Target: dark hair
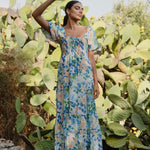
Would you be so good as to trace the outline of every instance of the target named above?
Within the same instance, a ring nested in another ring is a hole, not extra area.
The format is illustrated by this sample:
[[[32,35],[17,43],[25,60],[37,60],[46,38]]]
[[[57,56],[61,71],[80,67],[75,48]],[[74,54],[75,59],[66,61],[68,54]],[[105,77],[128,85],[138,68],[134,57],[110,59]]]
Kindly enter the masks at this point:
[[[65,14],[66,14],[64,18],[63,25],[64,27],[67,23],[68,19],[68,15],[66,11],[67,9],[71,9],[72,6],[77,3],[82,3],[76,0],[71,0],[73,1],[68,2],[65,7]]]

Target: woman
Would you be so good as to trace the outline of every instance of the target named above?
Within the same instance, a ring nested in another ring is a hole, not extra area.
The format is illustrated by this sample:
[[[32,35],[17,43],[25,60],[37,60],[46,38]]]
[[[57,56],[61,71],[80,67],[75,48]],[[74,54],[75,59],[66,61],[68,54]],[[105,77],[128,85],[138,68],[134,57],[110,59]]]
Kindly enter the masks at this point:
[[[77,23],[82,18],[83,12],[83,8],[82,4],[78,1],[71,1],[67,4],[65,9],[66,15],[64,19],[64,23],[63,27],[58,26],[51,22],[48,22],[41,17],[41,15],[48,6],[56,0],[48,0],[38,7],[32,14],[35,19],[49,34],[49,38],[54,41],[60,44],[62,54],[60,60],[58,67],[57,85],[56,96],[56,103],[57,111],[55,127],[55,150],[102,150],[101,132],[96,111],[95,103],[94,99],[98,98],[99,92],[95,63],[92,49],[95,50],[99,47],[96,37],[95,33],[90,26],[82,26]]]

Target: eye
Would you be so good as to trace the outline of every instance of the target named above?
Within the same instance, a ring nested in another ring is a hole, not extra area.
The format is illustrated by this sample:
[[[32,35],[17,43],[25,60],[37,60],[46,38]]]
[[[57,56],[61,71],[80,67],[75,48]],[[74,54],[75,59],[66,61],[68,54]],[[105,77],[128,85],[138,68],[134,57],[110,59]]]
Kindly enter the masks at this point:
[[[78,6],[74,8],[77,10],[79,10],[81,8]]]

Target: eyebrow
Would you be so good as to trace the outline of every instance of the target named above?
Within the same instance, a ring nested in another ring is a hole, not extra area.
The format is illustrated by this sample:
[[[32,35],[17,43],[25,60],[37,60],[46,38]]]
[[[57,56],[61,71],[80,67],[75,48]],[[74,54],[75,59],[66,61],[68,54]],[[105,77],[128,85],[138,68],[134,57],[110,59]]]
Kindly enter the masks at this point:
[[[83,10],[83,6],[82,8],[79,6],[74,6],[80,8]]]

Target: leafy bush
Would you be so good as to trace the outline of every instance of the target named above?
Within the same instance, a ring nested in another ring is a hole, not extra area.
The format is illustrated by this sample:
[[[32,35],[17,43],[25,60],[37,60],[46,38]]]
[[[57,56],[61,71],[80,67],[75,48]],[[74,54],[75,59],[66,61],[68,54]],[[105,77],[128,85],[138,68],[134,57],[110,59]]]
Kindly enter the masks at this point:
[[[123,24],[127,24],[129,23],[133,24],[135,23],[139,25],[141,29],[142,34],[141,35],[141,39],[145,39],[150,37],[150,23],[149,25],[150,18],[150,5],[149,0],[142,0],[144,1],[138,0],[134,0],[125,2],[124,0],[117,2],[114,6],[113,14],[116,16],[117,21]]]

